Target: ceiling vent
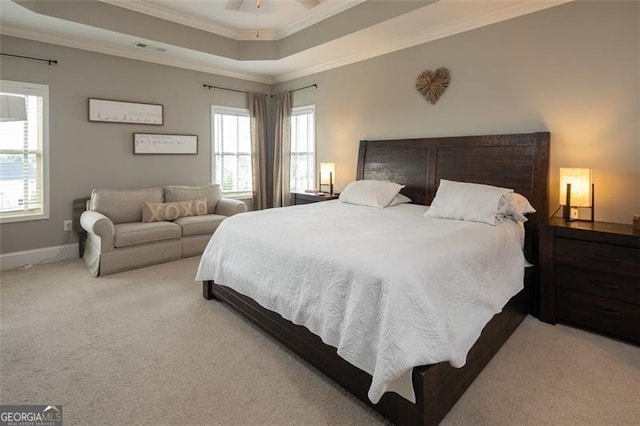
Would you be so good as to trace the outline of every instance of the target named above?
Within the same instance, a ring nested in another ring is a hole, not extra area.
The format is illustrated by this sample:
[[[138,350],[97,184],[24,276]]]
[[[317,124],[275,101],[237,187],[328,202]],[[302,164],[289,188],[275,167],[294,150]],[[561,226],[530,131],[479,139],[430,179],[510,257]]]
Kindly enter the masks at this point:
[[[162,53],[166,53],[168,48],[156,46],[141,42],[136,42],[135,45],[136,47],[148,50],[154,50]]]

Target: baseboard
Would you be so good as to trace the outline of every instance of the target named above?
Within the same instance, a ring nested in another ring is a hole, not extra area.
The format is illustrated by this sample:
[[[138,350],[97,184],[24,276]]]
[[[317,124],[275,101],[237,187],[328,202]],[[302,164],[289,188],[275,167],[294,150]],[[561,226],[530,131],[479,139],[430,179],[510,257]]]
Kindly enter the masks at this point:
[[[77,258],[79,252],[78,243],[48,247],[25,251],[0,254],[0,271],[8,270],[26,266],[40,264],[56,262],[63,260]]]

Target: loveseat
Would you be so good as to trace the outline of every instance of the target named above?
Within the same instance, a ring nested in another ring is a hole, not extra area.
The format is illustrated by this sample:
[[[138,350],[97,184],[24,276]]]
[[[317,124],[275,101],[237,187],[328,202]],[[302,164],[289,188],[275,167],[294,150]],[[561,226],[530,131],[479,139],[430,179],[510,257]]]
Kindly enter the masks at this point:
[[[93,189],[86,211],[80,217],[81,226],[87,233],[86,248],[83,256],[86,264],[93,276],[101,276],[136,268],[201,254],[213,233],[225,218],[247,210],[246,204],[241,201],[221,197],[219,185],[194,186],[167,186],[163,188],[155,188],[135,190],[123,190]]]

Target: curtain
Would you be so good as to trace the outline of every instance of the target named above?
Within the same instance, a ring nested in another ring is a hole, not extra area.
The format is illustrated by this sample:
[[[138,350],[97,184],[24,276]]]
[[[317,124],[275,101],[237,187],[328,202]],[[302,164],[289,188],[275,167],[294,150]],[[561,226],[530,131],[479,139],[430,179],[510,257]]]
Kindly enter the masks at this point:
[[[274,156],[273,199],[274,207],[286,206],[290,205],[290,131],[291,105],[291,99],[289,91],[276,96],[275,107],[276,120],[275,127]]]
[[[266,125],[267,121],[266,102],[266,95],[250,93],[249,98],[250,124],[251,138],[252,168],[253,210],[259,210],[267,208],[267,174],[266,160],[267,156],[266,145]]]

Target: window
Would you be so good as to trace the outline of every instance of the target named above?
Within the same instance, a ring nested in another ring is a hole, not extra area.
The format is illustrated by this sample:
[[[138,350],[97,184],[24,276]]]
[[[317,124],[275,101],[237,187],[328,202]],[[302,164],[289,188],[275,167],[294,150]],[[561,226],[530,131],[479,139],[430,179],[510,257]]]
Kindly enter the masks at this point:
[[[291,123],[291,165],[290,186],[291,192],[303,192],[307,189],[315,189],[315,106],[310,106],[292,108]]]
[[[222,192],[227,193],[243,193],[252,192],[252,169],[250,127],[249,110],[233,108],[213,106],[212,111],[213,156],[212,167],[213,182],[220,185]]]
[[[24,98],[26,109],[26,121],[6,121],[6,116],[0,118],[0,222],[4,223],[31,220],[45,219],[49,218],[48,179],[48,86],[28,83],[0,80],[0,95],[15,95]]]

